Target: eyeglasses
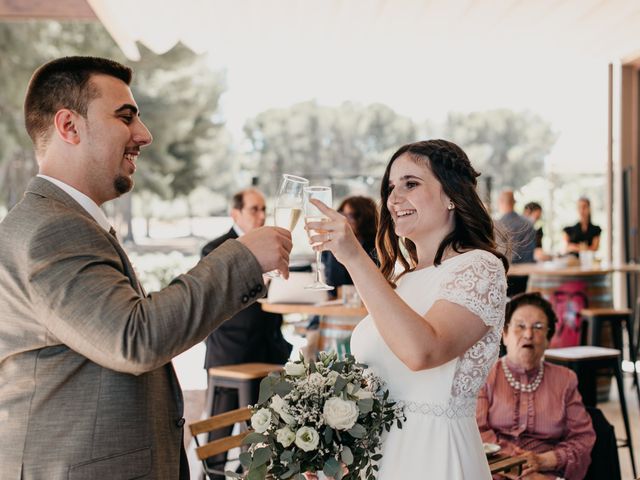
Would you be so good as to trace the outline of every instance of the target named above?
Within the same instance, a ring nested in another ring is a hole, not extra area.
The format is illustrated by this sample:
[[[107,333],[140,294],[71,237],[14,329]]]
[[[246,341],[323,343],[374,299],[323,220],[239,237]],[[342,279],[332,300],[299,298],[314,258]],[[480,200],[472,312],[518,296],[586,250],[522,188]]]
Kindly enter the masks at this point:
[[[516,333],[520,334],[524,333],[527,329],[531,328],[535,334],[541,334],[546,333],[549,327],[544,324],[545,323],[539,322],[530,325],[525,323],[516,323],[512,325]]]
[[[246,207],[242,209],[244,210],[248,210],[251,215],[256,215],[260,212],[265,213],[266,211],[266,206],[261,207],[255,206],[251,206],[253,207]]]

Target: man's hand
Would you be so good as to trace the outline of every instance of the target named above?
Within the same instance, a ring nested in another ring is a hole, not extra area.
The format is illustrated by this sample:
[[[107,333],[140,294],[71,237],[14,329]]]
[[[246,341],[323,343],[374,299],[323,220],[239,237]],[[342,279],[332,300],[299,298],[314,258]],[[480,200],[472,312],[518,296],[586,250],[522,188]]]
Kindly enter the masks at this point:
[[[248,248],[256,258],[262,269],[263,273],[275,270],[279,270],[285,279],[289,277],[289,257],[292,246],[292,241],[290,232],[285,229],[277,227],[261,227],[250,232],[240,237],[238,241]]]

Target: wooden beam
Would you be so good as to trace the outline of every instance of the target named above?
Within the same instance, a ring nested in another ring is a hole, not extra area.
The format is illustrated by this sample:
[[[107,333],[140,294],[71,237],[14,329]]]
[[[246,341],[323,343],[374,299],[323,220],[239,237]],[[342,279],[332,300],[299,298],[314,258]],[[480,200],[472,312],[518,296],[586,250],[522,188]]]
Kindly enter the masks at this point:
[[[86,0],[0,0],[0,20],[54,19],[59,20],[96,20],[98,19]]]

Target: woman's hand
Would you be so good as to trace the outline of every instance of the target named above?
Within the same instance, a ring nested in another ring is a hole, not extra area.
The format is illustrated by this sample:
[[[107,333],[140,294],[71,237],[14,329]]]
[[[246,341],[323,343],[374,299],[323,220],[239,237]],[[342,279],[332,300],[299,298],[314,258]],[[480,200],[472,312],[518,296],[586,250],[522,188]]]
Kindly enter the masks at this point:
[[[556,456],[552,450],[539,454],[532,452],[526,452],[521,455],[527,460],[523,466],[521,478],[537,478],[527,476],[535,473],[540,472],[553,470],[556,466],[557,460]]]
[[[350,225],[345,217],[316,199],[309,200],[330,220],[319,222],[309,222],[304,226],[307,231],[315,230],[315,234],[310,237],[310,241],[315,251],[320,251],[327,250],[331,251],[339,262],[346,264],[352,259],[357,257],[361,247]]]
[[[304,476],[306,480],[318,480],[318,475],[314,472],[303,472],[303,476]],[[343,476],[347,474],[349,471],[345,464],[341,464],[343,472]],[[324,477],[328,480],[334,480],[334,477]]]

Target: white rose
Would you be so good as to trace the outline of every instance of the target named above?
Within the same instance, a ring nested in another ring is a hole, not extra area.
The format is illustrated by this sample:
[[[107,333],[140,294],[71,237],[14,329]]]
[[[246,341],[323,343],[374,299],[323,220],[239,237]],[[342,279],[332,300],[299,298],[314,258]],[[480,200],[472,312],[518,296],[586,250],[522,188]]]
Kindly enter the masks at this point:
[[[283,421],[289,425],[295,424],[295,420],[293,416],[289,412],[288,405],[283,398],[278,395],[274,395],[271,400],[271,407],[280,417]]]
[[[304,427],[299,428],[295,435],[295,444],[301,449],[306,452],[311,451],[316,449],[319,443],[319,436],[318,432],[314,429],[310,427]]]
[[[306,371],[305,365],[302,363],[287,362],[285,365],[285,372],[287,375],[294,376],[299,376],[303,375]]]
[[[323,411],[323,417],[326,424],[333,428],[340,430],[347,430],[353,427],[357,420],[359,413],[359,411],[355,402],[348,400],[343,400],[337,397],[333,397],[326,401]]]
[[[252,415],[251,419],[251,423],[252,427],[256,432],[260,433],[264,433],[268,428],[270,424],[271,420],[271,411],[266,408],[262,408]]]
[[[296,438],[296,434],[288,427],[284,427],[276,430],[276,440],[282,445],[286,448],[290,446]]]

